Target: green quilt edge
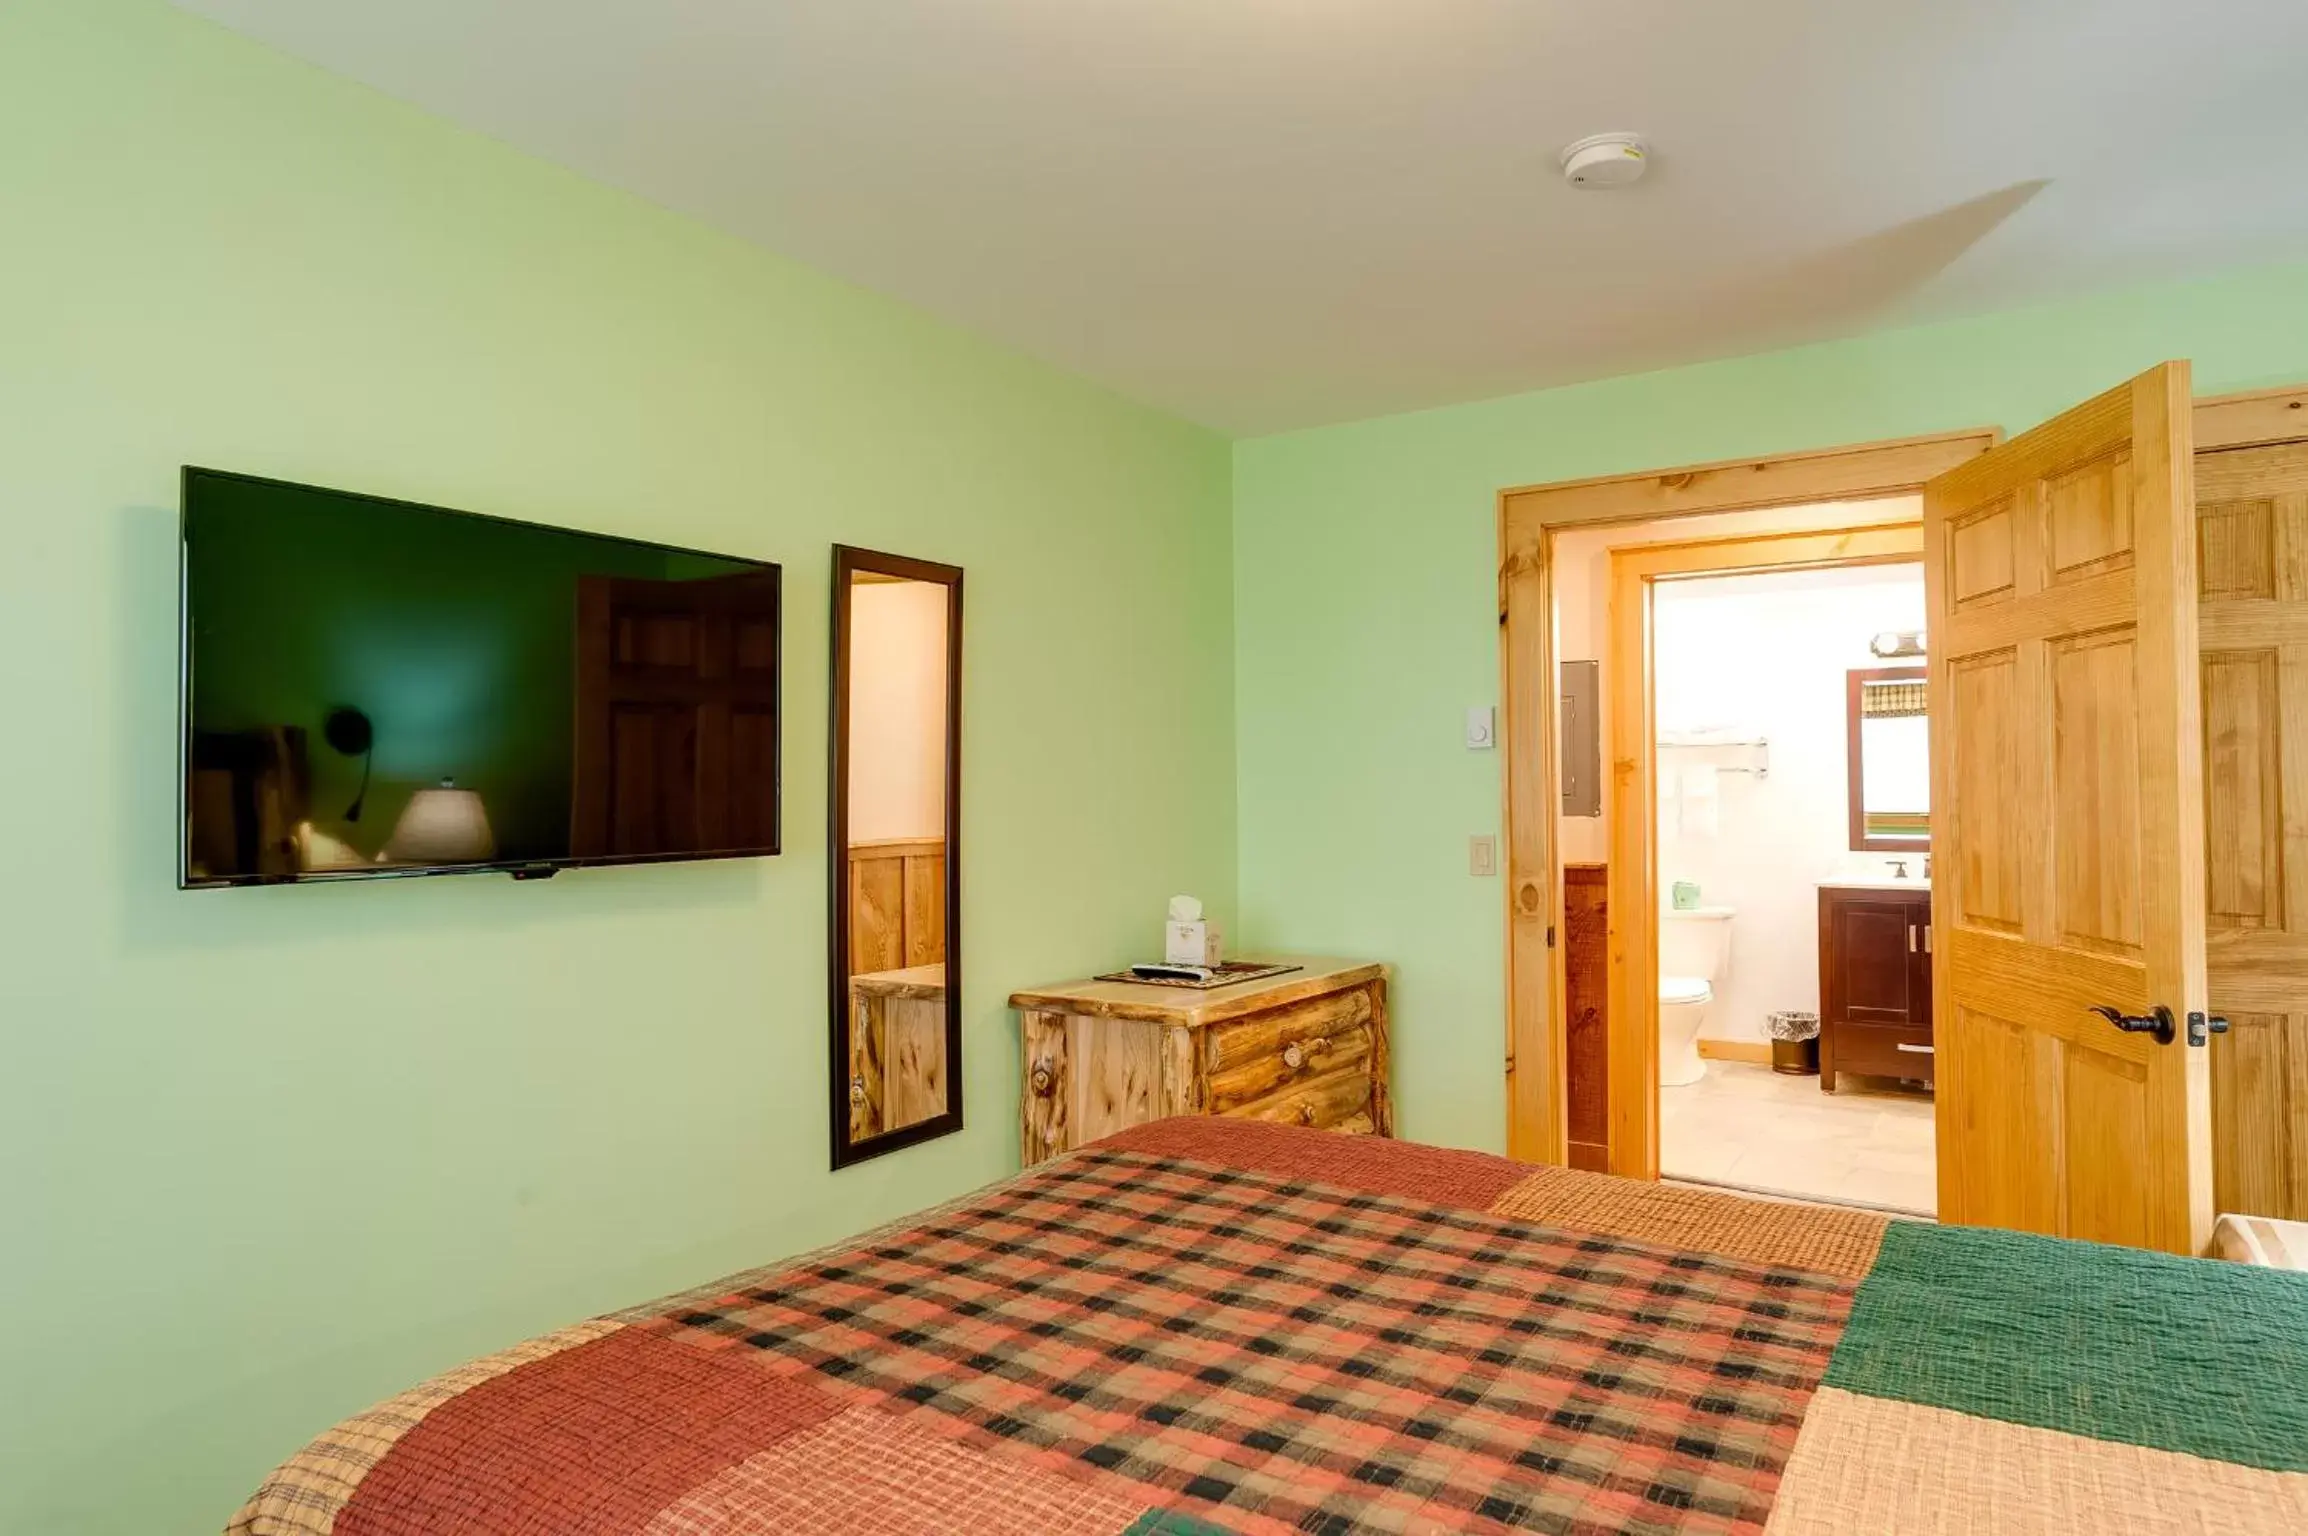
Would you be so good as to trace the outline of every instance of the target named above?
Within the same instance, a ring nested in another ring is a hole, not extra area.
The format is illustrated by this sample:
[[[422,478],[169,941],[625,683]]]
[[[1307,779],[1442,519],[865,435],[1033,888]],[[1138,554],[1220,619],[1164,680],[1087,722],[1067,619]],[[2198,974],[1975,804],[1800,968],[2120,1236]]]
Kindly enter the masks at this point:
[[[2308,1275],[1981,1228],[1892,1223],[1870,1274],[1862,1282],[1823,1383],[1848,1391],[1955,1410],[1976,1416],[2279,1471],[2308,1472]]]

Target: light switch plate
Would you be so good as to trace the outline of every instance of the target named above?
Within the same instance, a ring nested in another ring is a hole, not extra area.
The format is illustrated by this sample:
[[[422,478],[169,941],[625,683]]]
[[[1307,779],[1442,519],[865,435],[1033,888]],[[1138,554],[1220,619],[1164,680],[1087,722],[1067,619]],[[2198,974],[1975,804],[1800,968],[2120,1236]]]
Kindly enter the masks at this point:
[[[1497,840],[1495,835],[1475,835],[1469,839],[1469,871],[1472,876],[1494,876],[1497,872]]]
[[[1465,746],[1471,750],[1493,749],[1496,744],[1495,706],[1472,706],[1467,709],[1465,721]]]

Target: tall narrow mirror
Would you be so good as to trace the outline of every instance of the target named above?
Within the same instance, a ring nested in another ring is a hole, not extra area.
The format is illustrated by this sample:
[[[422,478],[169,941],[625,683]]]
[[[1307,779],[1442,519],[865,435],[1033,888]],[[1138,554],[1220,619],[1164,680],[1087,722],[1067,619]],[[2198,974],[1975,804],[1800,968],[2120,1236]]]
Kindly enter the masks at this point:
[[[836,1168],[961,1128],[958,862],[962,573],[957,567],[836,545],[834,563],[830,794],[832,1161]]]

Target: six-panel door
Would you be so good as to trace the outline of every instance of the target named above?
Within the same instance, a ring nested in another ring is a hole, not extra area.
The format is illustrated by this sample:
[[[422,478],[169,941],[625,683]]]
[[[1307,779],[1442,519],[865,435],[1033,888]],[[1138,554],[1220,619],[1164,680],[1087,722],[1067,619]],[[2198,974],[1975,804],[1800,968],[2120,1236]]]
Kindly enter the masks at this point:
[[[2217,1209],[2308,1221],[2308,441],[2201,453],[2196,461],[2207,806],[2208,963],[2211,998],[2233,1027],[2212,1045]]]
[[[2172,362],[2055,418],[1929,483],[1925,492],[1935,864],[1939,1186],[1940,1218],[2188,1252],[2201,1251],[2212,1220],[2209,1074],[2204,1050],[2117,1028],[2097,1008],[2138,1020],[2205,1009],[2205,890],[2189,371]]]

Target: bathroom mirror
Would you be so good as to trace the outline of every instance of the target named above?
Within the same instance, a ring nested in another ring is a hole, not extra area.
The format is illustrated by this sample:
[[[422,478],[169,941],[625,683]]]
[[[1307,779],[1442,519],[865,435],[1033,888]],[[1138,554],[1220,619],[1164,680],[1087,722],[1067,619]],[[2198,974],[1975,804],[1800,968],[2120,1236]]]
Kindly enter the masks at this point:
[[[837,1168],[961,1129],[958,865],[962,571],[952,566],[836,545],[834,558],[829,799],[831,1011],[832,1165]]]
[[[1847,678],[1850,849],[1857,851],[1925,853],[1929,848],[1929,759],[1926,667],[1851,669]]]

